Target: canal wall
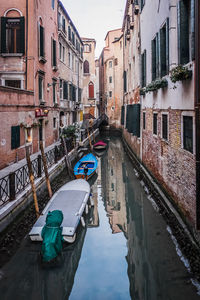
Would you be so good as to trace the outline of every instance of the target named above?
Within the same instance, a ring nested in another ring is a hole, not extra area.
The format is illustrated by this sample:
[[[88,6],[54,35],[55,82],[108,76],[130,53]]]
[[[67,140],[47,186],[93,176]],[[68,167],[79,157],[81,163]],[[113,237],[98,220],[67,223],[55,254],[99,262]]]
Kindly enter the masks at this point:
[[[33,200],[32,192],[31,187],[29,184],[19,195],[17,195],[15,200],[9,202],[1,208],[0,209],[0,232],[3,232],[14,220],[18,215],[24,211]],[[58,162],[48,169],[49,176],[50,182],[62,172],[65,167],[66,169],[65,157],[62,157]],[[87,138],[83,140],[80,144],[81,145],[78,144],[76,148],[69,152],[69,160],[73,163],[78,157],[78,151],[79,146],[83,147],[87,147],[89,144],[89,139],[87,136]],[[35,183],[36,191],[37,191],[37,195],[41,195],[44,191],[46,188],[46,184],[45,175],[44,173],[41,177],[36,179],[34,183]],[[99,129],[96,129],[93,134],[90,135],[90,139],[93,140],[93,138],[99,135]]]
[[[173,222],[173,227],[177,226],[184,231],[191,241],[200,247],[200,233],[198,232],[190,221],[183,213],[180,208],[174,200],[173,198],[167,191],[162,184],[162,183],[157,180],[148,168],[148,167],[144,165],[134,150],[135,149],[130,142],[130,138],[127,139],[127,136],[121,128],[119,131],[121,135],[124,147],[126,151],[133,163],[135,170],[137,171],[142,182],[147,188],[147,190],[150,196],[149,197],[153,196],[153,197],[160,206],[162,211],[164,211],[167,216],[171,215]]]

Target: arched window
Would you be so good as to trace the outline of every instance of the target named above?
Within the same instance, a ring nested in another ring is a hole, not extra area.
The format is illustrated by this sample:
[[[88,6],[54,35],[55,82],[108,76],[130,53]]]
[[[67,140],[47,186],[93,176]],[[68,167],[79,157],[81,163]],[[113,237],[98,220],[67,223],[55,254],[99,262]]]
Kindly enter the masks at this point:
[[[83,65],[84,71],[85,74],[89,74],[89,63],[86,59],[84,62],[84,67]]]
[[[94,99],[94,86],[93,82],[90,82],[88,86],[89,90],[89,99]]]

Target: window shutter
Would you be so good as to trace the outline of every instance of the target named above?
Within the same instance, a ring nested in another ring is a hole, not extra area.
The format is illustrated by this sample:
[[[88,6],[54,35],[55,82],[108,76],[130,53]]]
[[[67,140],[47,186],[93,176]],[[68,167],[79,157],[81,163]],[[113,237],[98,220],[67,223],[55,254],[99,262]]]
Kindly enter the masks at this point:
[[[125,70],[124,73],[124,93],[128,92],[127,91],[127,76],[125,75],[127,75]]]
[[[127,105],[126,118],[126,127],[129,133],[130,128],[129,130],[130,126],[130,106],[132,105]]]
[[[160,74],[162,78],[165,74],[166,76],[166,26],[164,26],[164,27],[160,29]]]
[[[191,31],[191,59],[194,60],[195,58],[195,1],[193,0],[191,0],[190,5],[190,21],[191,25],[190,23]]]
[[[156,37],[156,78],[159,78],[159,35],[157,32]]]
[[[153,82],[156,78],[156,46],[155,39],[151,41],[151,45],[152,57],[152,80]]]
[[[68,82],[66,81],[64,81],[63,86],[63,99],[68,99]]]
[[[131,113],[131,121],[132,125],[131,128],[131,132],[132,132],[134,136],[140,137],[140,104],[134,104],[133,106],[132,104]]]
[[[167,18],[166,21],[166,74],[170,73],[169,72],[169,18]]]
[[[71,29],[69,25],[68,28],[68,40],[71,41]]]
[[[179,1],[177,5],[177,9],[178,31],[178,52],[179,64],[185,64],[189,62],[189,27],[188,12],[188,8],[186,4],[186,1]]]
[[[40,24],[40,56],[43,57],[44,57],[44,29]]]
[[[124,104],[121,108],[121,125],[124,125],[124,115],[125,109]]]
[[[19,49],[20,53],[24,54],[25,52],[25,21],[24,17],[20,17],[20,51]]]
[[[53,38],[53,66],[56,66],[57,65],[56,60],[56,42]]]
[[[11,129],[11,149],[15,149],[19,147],[20,147],[20,126],[12,126]]]
[[[6,22],[7,18],[3,17],[1,17],[1,53],[6,53]]]

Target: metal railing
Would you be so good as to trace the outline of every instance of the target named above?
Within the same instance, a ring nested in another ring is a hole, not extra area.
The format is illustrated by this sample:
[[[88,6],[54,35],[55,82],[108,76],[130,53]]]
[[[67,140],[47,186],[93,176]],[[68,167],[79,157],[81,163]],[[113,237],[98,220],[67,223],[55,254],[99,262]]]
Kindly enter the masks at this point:
[[[0,179],[0,208],[8,202],[16,199],[16,196],[22,192],[30,183],[29,177],[28,168],[27,164],[20,168]],[[61,144],[57,145],[45,153],[46,157],[47,163],[48,168],[52,167],[55,164],[65,155],[64,146],[61,142]],[[44,173],[44,168],[41,155],[39,154],[35,159],[31,161],[34,177],[36,179],[41,177]],[[68,153],[74,149],[76,145],[72,138],[68,138],[65,140]],[[97,129],[104,118],[100,117],[100,118],[94,121],[92,126],[89,130],[89,134],[92,134],[93,131]],[[81,130],[81,142],[88,137],[88,130]]]

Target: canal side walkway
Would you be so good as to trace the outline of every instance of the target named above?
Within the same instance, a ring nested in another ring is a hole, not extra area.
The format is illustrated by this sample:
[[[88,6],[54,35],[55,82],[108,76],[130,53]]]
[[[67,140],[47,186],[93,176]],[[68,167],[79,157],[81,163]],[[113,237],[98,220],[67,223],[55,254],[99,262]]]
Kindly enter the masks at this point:
[[[7,201],[4,205],[0,207],[0,233],[7,228],[12,222],[17,216],[17,215],[25,209],[33,199],[32,194],[31,186],[29,183],[20,193],[16,195],[15,199],[11,201]],[[65,156],[60,159],[50,167],[49,166],[48,170],[50,181],[52,180],[66,167]],[[25,167],[27,163],[25,158],[1,170],[0,171],[0,180],[10,174],[15,172],[21,168]],[[89,145],[89,138],[87,137],[73,149],[69,153],[69,159],[71,162],[75,160],[78,154],[78,147],[81,146],[85,147]],[[35,178],[35,181],[34,181],[37,192],[37,194],[42,192],[46,187],[45,174],[43,173],[40,178]],[[60,144],[60,142],[57,142],[48,147],[45,148],[45,153],[50,151]],[[99,129],[96,129],[92,135],[90,136],[91,140],[99,134]],[[38,152],[31,155],[31,161],[35,160],[41,152]]]

